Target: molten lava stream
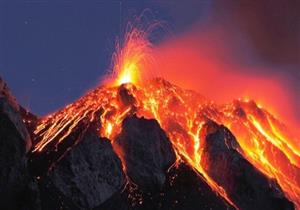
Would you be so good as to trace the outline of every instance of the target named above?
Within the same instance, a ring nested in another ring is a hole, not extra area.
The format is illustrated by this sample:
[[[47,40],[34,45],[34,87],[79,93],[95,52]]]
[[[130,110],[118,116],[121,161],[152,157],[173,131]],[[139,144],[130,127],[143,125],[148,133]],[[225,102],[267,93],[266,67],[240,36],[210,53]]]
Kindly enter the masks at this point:
[[[299,149],[291,144],[297,141],[282,136],[288,136],[288,134],[283,134],[283,129],[279,128],[280,123],[267,112],[258,107],[252,102],[239,102],[239,106],[237,108],[232,104],[223,111],[228,114],[222,122],[224,124],[233,132],[237,139],[243,150],[242,154],[258,169],[271,178],[276,179],[289,199],[294,202],[298,210],[300,207],[300,180],[299,157]],[[243,114],[236,114],[241,107],[244,112]]]

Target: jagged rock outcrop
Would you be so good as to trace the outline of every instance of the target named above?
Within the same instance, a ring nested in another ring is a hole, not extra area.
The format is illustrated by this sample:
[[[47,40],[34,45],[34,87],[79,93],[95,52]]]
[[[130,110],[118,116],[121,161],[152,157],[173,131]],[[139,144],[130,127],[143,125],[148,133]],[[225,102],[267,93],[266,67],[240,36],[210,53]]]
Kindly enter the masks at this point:
[[[23,120],[19,112],[20,108],[15,98],[11,93],[7,85],[2,79],[0,76],[0,108],[1,112],[7,116],[14,125],[22,139],[25,143],[26,151],[28,152],[31,147],[32,143],[30,137],[25,125],[24,126]]]
[[[47,200],[47,197],[52,196],[61,201],[56,201],[61,206],[66,209],[93,209],[101,204],[116,192],[121,189],[125,181],[125,177],[122,170],[121,162],[113,150],[109,140],[100,138],[94,132],[87,132],[78,144],[73,147],[53,168],[43,182],[43,197],[44,203],[43,207],[47,209],[52,209],[48,206],[51,201]]]
[[[160,127],[156,120],[148,120],[144,118],[139,118],[135,116],[128,117],[123,121],[121,133],[117,136],[114,142],[114,147],[121,158],[125,167],[126,173],[133,182],[141,188],[152,190],[161,188],[166,179],[166,170],[175,162],[176,158],[174,151],[171,144],[164,131]]]
[[[216,181],[219,185],[223,187],[232,200],[240,209],[247,210],[257,209],[258,210],[271,209],[275,210],[294,209],[293,203],[286,199],[279,185],[275,181],[270,179],[260,172],[244,158],[238,151],[242,151],[235,138],[227,128],[212,121],[208,121],[203,127],[200,134],[202,142],[201,148],[203,148],[201,159],[201,163],[204,169],[212,179]]]
[[[39,193],[37,188],[32,188],[36,183],[30,176],[27,167],[27,162],[26,151],[30,150],[31,141],[25,126],[19,113],[19,108],[14,97],[11,94],[3,80],[0,77],[0,168],[1,166],[0,175],[0,203],[1,209],[39,209],[39,199],[34,195]],[[33,202],[28,202],[29,199]]]

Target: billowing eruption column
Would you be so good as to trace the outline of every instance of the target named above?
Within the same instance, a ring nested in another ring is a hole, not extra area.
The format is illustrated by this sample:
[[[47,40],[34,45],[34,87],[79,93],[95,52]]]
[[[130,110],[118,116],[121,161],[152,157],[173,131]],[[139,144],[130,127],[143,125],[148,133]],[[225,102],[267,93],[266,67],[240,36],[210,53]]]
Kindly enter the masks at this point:
[[[132,175],[132,170],[139,170],[134,167],[134,160],[130,160],[126,153],[132,152],[124,142],[127,137],[133,140],[130,144],[134,147],[134,136],[143,136],[146,145],[151,145],[151,139],[158,138],[153,136],[149,139],[144,135],[128,133],[122,123],[129,122],[128,118],[143,118],[156,120],[167,136],[162,138],[169,142],[174,152],[174,159],[171,155],[166,159],[159,159],[165,171],[169,166],[178,167],[182,162],[192,167],[205,182],[233,208],[249,209],[266,205],[261,199],[265,199],[271,209],[276,204],[285,206],[280,199],[286,196],[293,204],[300,210],[300,148],[294,143],[299,140],[291,135],[283,123],[264,108],[258,105],[252,100],[237,100],[224,104],[217,104],[192,90],[185,90],[161,78],[143,79],[145,65],[151,64],[151,44],[147,39],[147,33],[135,28],[127,34],[123,45],[118,45],[117,53],[114,58],[113,76],[106,80],[105,85],[97,87],[78,100],[59,111],[48,116],[39,119],[36,123],[33,136],[34,140],[33,156],[37,157],[47,153],[55,161],[51,161],[50,168],[64,156],[74,145],[82,141],[81,134],[92,127],[99,137],[109,139],[116,153],[121,160],[127,183],[138,184],[142,178],[147,179],[142,175]],[[163,183],[165,179],[160,172],[155,172],[158,177],[154,183]],[[263,193],[269,191],[274,197]],[[165,134],[158,132],[155,136]],[[138,125],[132,129],[140,129]],[[154,147],[153,152],[159,153]],[[248,189],[248,194],[243,192]],[[148,129],[153,129],[154,125]],[[249,199],[254,201],[249,203]]]

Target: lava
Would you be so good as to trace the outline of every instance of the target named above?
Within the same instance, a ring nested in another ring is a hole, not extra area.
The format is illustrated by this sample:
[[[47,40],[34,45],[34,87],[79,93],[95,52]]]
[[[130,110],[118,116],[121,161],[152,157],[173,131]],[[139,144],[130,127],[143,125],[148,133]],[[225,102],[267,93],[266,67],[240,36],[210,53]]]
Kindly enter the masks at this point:
[[[224,189],[216,184],[213,179],[209,177],[201,165],[201,157],[202,153],[200,131],[205,122],[210,119],[229,128],[234,134],[242,149],[240,153],[258,169],[270,178],[275,179],[282,188],[287,197],[300,209],[300,148],[294,143],[299,140],[292,136],[287,129],[281,122],[265,109],[257,105],[254,101],[241,99],[225,104],[218,104],[193,91],[183,89],[160,78],[149,80],[142,80],[140,72],[144,70],[143,65],[151,60],[148,56],[152,46],[149,41],[145,40],[146,36],[144,32],[134,29],[126,36],[124,46],[117,46],[117,53],[114,57],[114,76],[108,83],[89,92],[78,100],[57,112],[40,119],[34,133],[35,137],[34,153],[39,153],[49,150],[55,150],[61,142],[69,136],[76,127],[83,123],[99,122],[97,129],[100,137],[106,137],[111,140],[113,145],[115,137],[120,133],[122,121],[128,116],[134,114],[147,118],[156,119],[167,134],[177,155],[177,160],[186,162],[190,165],[201,175],[211,187],[215,191],[234,207],[235,205],[227,195]]]

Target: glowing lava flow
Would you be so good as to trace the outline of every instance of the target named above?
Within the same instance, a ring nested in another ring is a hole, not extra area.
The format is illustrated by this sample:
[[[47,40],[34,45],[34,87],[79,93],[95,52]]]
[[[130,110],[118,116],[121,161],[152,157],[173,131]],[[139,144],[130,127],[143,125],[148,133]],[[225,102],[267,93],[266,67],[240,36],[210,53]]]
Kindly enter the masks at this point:
[[[296,139],[290,136],[286,128],[266,110],[257,106],[253,101],[238,100],[224,105],[217,105],[192,91],[182,89],[162,79],[154,79],[148,82],[141,82],[137,71],[141,71],[143,64],[146,60],[149,43],[143,39],[144,34],[134,30],[132,34],[127,35],[126,42],[122,49],[118,48],[118,56],[114,58],[115,62],[114,71],[117,75],[112,83],[112,87],[108,86],[99,87],[88,93],[77,101],[59,111],[40,120],[35,131],[36,143],[33,151],[38,153],[47,150],[54,149],[71,134],[74,129],[82,124],[99,121],[97,129],[100,135],[108,138],[114,141],[115,136],[120,132],[123,119],[132,114],[149,118],[155,118],[168,135],[177,154],[178,160],[185,161],[201,174],[210,186],[233,206],[234,205],[222,187],[217,185],[206,173],[200,164],[201,156],[200,138],[199,134],[203,124],[208,118],[228,127],[236,137],[243,151],[238,151],[257,168],[271,178],[276,179],[288,198],[295,203],[296,207],[300,210],[300,148],[295,145]]]

